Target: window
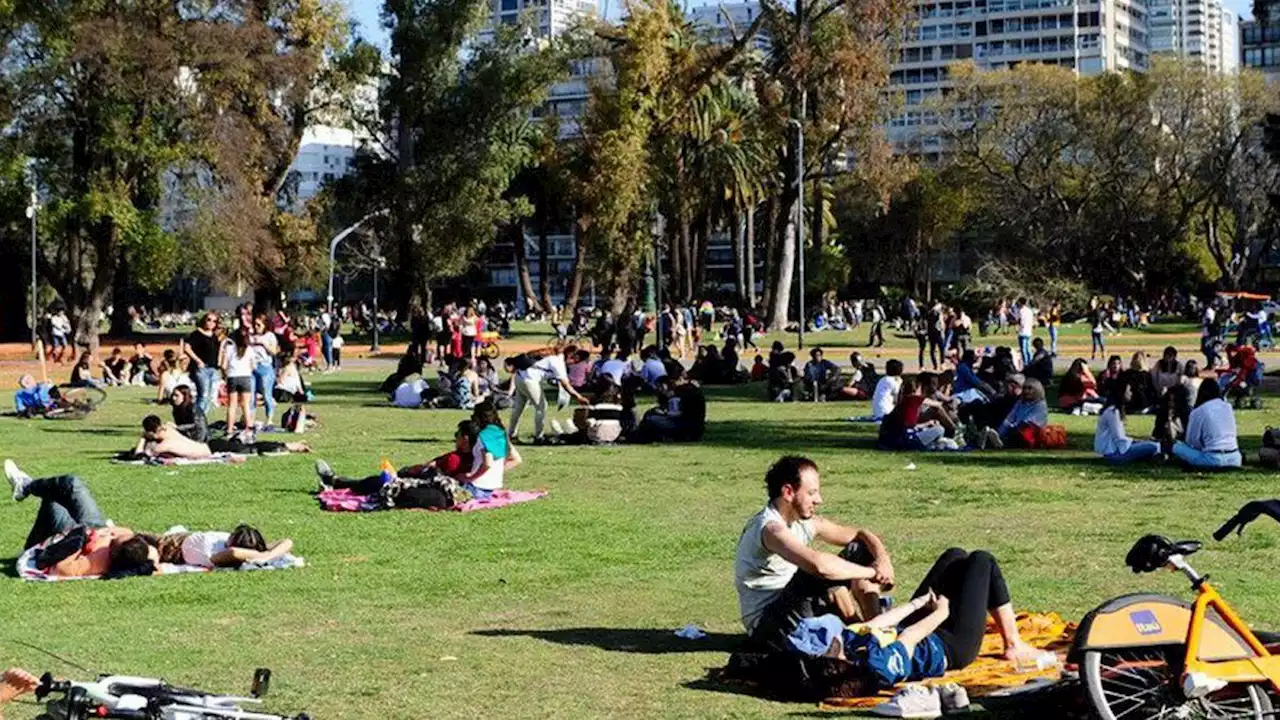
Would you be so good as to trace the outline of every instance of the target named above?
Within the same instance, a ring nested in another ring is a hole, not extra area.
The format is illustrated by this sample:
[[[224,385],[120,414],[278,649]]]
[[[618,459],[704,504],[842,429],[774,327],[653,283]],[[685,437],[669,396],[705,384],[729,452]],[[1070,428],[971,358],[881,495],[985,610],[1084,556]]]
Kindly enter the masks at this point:
[[[1021,24],[1021,20],[1018,18],[1011,18],[1005,21],[1005,32],[1013,33],[1016,32],[1021,32],[1022,29]]]
[[[994,35],[1004,33],[1004,20],[990,20],[989,24],[990,32]]]
[[[500,7],[501,11],[513,11],[518,10],[518,0],[501,0],[501,4]]]
[[[956,55],[954,46],[950,45],[940,46],[940,60],[946,61],[955,59]]]
[[[994,41],[989,44],[988,54],[991,56],[1000,56],[1004,54],[1004,42],[1000,41]]]
[[[921,80],[925,83],[933,83],[938,82],[939,78],[938,68],[925,68],[921,74]]]
[[[1008,40],[1005,46],[1006,54],[1020,54],[1022,51],[1022,40]]]
[[[945,18],[953,17],[954,13],[953,4],[950,2],[944,2],[939,4],[938,16]]]
[[[938,25],[938,39],[952,39],[955,35],[955,30],[954,25],[950,24]]]
[[[1040,42],[1040,48],[1041,52],[1048,53],[1057,52],[1059,45],[1057,37],[1051,37],[1049,38],[1043,38]]]
[[[1245,65],[1253,67],[1261,67],[1261,49],[1246,49],[1245,54]]]
[[[513,13],[514,14],[505,14],[501,16],[500,20],[502,24],[511,25],[517,24],[518,20],[518,15]]]
[[[902,51],[902,62],[909,63],[915,63],[920,61],[921,57],[920,48],[907,48]]]
[[[920,29],[920,39],[925,40],[933,40],[938,38],[938,26],[931,26],[922,26]]]
[[[958,23],[956,26],[956,37],[961,38],[968,38],[973,36],[973,25],[970,23]]]
[[[330,181],[334,179],[334,174],[332,173],[327,172],[323,174],[323,180],[327,182],[328,181]]]
[[[1039,18],[1031,17],[1022,19],[1022,27],[1024,32],[1034,32],[1040,30],[1040,25]]]
[[[919,90],[911,90],[906,92],[906,97],[905,101],[907,105],[917,105],[921,103],[923,99],[923,93]]]
[[[974,33],[976,37],[985,37],[988,33],[988,23],[985,21],[979,21],[974,24],[975,31]]]
[[[1041,47],[1041,42],[1037,39],[1028,39],[1024,41],[1023,48],[1025,53],[1032,54],[1040,53]]]
[[[1039,21],[1041,29],[1048,30],[1052,30],[1058,28],[1058,20],[1056,16],[1051,15],[1040,18]]]
[[[1005,0],[989,0],[987,6],[987,11],[991,13],[1003,12],[1005,8]]]

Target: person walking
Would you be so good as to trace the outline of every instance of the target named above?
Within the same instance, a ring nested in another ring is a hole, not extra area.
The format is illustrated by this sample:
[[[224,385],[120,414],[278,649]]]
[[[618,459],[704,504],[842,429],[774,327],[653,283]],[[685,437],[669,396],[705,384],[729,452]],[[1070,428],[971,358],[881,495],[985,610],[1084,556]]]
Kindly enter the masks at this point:
[[[884,312],[879,303],[873,302],[870,307],[868,318],[868,322],[870,328],[867,347],[883,347],[885,343],[883,332],[883,324],[885,319]]]

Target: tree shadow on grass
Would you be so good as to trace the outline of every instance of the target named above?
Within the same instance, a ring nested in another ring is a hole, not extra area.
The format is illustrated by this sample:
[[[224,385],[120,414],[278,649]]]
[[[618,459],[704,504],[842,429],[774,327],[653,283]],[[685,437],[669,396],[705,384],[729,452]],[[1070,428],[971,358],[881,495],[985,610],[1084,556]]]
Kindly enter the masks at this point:
[[[90,428],[86,427],[64,426],[41,426],[41,431],[50,433],[61,434],[79,434],[109,436],[135,436],[139,434],[139,431],[131,429],[98,427]]]
[[[659,654],[704,652],[731,653],[739,649],[745,638],[740,634],[708,633],[706,637],[696,640],[690,640],[678,637],[671,630],[644,628],[566,628],[554,630],[495,629],[473,631],[472,635],[501,638],[512,637],[528,637],[563,645],[590,646],[609,651],[642,654]]]

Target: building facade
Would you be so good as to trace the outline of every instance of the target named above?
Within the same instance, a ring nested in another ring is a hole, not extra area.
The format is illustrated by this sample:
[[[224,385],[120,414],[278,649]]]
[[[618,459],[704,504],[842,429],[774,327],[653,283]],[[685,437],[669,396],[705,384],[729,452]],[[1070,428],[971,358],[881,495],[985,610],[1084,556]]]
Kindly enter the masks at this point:
[[[1221,0],[1151,0],[1148,4],[1148,20],[1150,47],[1153,53],[1165,53],[1203,62],[1209,71],[1222,74],[1237,72],[1239,65],[1238,36],[1239,30],[1236,15],[1225,8]]]
[[[1240,23],[1240,62],[1243,67],[1262,72],[1270,82],[1280,80],[1280,23],[1273,23],[1265,27],[1253,20]]]
[[[738,2],[727,4],[709,4],[689,9],[687,15],[688,19],[702,35],[712,42],[720,44],[728,44],[733,42],[745,32],[758,18],[761,11],[757,2]],[[771,40],[767,33],[759,32],[752,38],[751,47],[763,54],[768,54],[771,50]]]

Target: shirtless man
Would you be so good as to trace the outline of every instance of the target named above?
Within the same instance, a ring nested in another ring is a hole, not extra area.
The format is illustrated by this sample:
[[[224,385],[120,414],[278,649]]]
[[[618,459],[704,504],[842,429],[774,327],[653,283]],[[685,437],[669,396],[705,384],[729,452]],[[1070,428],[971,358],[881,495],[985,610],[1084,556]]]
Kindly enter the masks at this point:
[[[78,477],[66,476],[35,479],[23,472],[10,459],[4,462],[4,472],[13,490],[13,499],[18,502],[31,495],[41,499],[41,507],[24,546],[24,551],[53,539],[45,551],[53,550],[61,541],[70,539],[71,545],[62,547],[41,569],[63,577],[76,577],[133,574],[151,574],[159,562],[158,550],[128,528],[113,526],[109,527],[87,486]]]
[[[0,720],[4,718],[3,707],[16,698],[32,692],[39,686],[39,680],[32,674],[22,669],[12,668],[0,674]]]
[[[205,443],[192,440],[183,435],[174,424],[163,422],[158,416],[150,415],[142,420],[143,434],[135,449],[135,455],[151,457],[168,456],[191,459],[207,459],[218,453],[250,454],[283,452],[310,453],[310,448],[304,443],[288,443],[262,442],[246,443],[236,439],[215,439]]]

